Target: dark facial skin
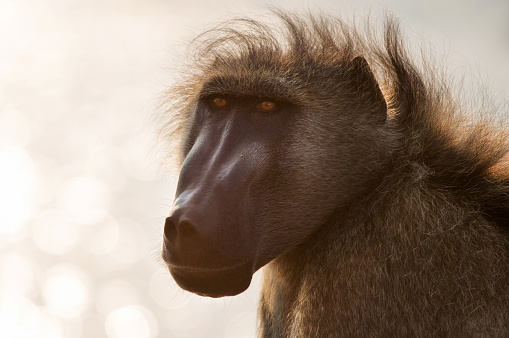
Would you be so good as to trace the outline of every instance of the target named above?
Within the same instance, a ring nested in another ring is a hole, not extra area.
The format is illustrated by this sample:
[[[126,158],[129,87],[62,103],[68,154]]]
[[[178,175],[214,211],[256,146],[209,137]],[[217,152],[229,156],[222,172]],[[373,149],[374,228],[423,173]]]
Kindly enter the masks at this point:
[[[177,283],[184,289],[204,296],[217,297],[236,295],[248,288],[253,273],[267,263],[300,243],[349,202],[366,190],[372,188],[369,183],[373,176],[373,171],[383,153],[378,144],[386,116],[386,107],[377,84],[364,59],[357,57],[341,75],[341,79],[352,79],[337,90],[349,98],[328,109],[320,109],[318,105],[294,104],[280,100],[252,95],[230,95],[209,93],[198,100],[184,148],[185,157],[181,170],[174,205],[164,227],[163,257]]]
[[[296,108],[290,105],[257,98],[212,96],[201,99],[196,108],[194,125],[195,135],[190,135],[189,142],[192,146],[186,156],[181,171],[174,205],[165,225],[163,256],[174,278],[182,288],[203,295],[218,297],[238,294],[249,286],[252,275],[260,266],[256,256],[258,243],[252,239],[258,237],[260,233],[254,224],[260,211],[252,202],[258,199],[260,181],[269,179],[266,172],[270,161],[270,154],[275,153],[286,128],[290,122],[288,116]]]
[[[204,296],[217,297],[236,295],[248,288],[253,273],[264,265],[297,245],[322,225],[328,222],[334,214],[370,186],[373,171],[383,153],[379,148],[380,133],[385,123],[386,107],[375,81],[364,59],[358,57],[341,77],[355,81],[345,81],[344,87],[337,89],[346,96],[352,94],[352,98],[339,103],[332,109],[319,109],[320,105],[293,104],[280,100],[251,95],[206,94],[197,102],[184,150],[185,157],[181,170],[174,204],[164,228],[163,258],[177,283],[184,289]],[[363,97],[365,92],[376,99],[374,104]]]

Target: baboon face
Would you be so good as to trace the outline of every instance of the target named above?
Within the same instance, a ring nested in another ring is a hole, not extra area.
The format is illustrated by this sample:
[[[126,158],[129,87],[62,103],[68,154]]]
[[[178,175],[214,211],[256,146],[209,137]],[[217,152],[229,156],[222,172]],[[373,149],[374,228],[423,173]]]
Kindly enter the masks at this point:
[[[357,93],[349,100],[339,100],[333,104],[314,101],[309,104],[255,95],[221,91],[216,93],[205,84],[202,97],[196,103],[186,142],[185,157],[181,170],[174,204],[164,228],[163,257],[177,283],[184,289],[202,295],[216,297],[235,295],[249,287],[253,272],[301,242],[321,225],[325,223],[349,201],[362,192],[379,155],[376,145],[377,131],[386,117],[385,102],[375,111],[370,108],[362,109],[363,102],[355,102],[355,97],[362,97]],[[357,91],[346,84],[341,88],[336,88],[339,92],[350,93]]]

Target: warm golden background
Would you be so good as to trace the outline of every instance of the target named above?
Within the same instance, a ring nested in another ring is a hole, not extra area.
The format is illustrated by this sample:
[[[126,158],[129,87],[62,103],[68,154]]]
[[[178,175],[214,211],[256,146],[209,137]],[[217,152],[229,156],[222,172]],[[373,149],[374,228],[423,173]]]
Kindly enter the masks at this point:
[[[238,297],[216,300],[200,298],[179,290],[157,259],[164,219],[171,204],[175,182],[175,174],[158,171],[157,152],[152,151],[153,127],[151,120],[159,95],[172,80],[171,68],[179,59],[186,41],[208,25],[236,13],[263,13],[267,4],[298,10],[317,9],[347,16],[369,12],[377,18],[388,8],[398,15],[411,42],[422,38],[431,41],[440,55],[448,56],[448,69],[457,76],[472,75],[491,86],[490,92],[502,103],[509,93],[509,0],[345,1],[266,1],[60,0],[0,0],[0,337],[75,338],[83,337],[138,338],[165,337],[254,337],[260,274],[256,273],[252,288]]]

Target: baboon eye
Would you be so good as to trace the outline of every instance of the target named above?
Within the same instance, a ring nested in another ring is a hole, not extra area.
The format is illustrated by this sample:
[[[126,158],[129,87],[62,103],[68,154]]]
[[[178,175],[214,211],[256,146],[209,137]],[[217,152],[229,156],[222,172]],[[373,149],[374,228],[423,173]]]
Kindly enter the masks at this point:
[[[212,99],[212,103],[214,107],[219,108],[225,107],[227,104],[227,100],[221,97],[216,97]]]
[[[274,111],[277,107],[277,106],[274,102],[266,100],[261,102],[257,105],[257,108],[262,111],[267,112]]]

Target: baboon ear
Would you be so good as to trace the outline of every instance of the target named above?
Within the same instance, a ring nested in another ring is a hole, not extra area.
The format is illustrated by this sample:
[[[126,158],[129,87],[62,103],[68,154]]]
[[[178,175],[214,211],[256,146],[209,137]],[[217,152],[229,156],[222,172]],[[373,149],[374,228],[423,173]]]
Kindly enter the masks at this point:
[[[353,78],[353,82],[358,94],[357,97],[361,99],[363,104],[367,104],[371,113],[376,114],[376,119],[382,123],[386,121],[387,115],[387,105],[385,99],[375,78],[366,60],[361,56],[357,56],[351,62],[350,67],[351,75]]]

